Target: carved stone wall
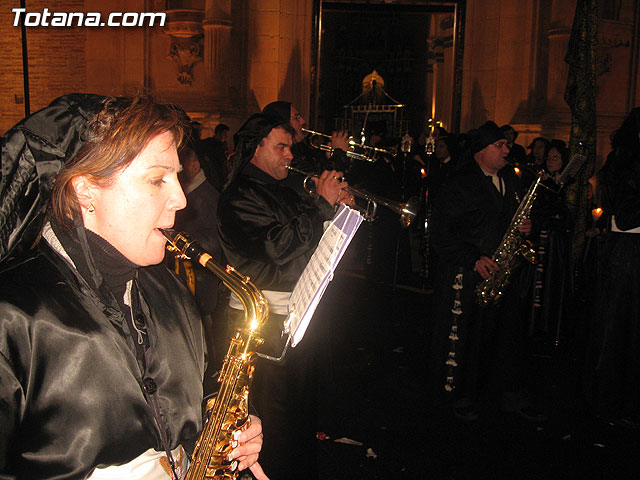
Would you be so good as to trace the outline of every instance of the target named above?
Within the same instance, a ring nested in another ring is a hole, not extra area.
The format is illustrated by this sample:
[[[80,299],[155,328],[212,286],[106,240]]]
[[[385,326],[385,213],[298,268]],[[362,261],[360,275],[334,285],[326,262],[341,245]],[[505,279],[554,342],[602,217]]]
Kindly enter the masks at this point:
[[[61,11],[137,12],[186,9],[201,12],[201,29],[195,37],[180,41],[159,27],[144,28],[80,27],[57,28],[33,27],[27,29],[29,61],[31,111],[42,108],[59,95],[79,91],[118,95],[147,91],[182,106],[195,119],[205,124],[205,136],[221,121],[236,129],[246,117],[273,100],[286,99],[294,102],[305,116],[309,113],[311,73],[312,15],[314,0],[114,0],[61,0],[53,3],[35,0],[28,2],[28,11],[56,10]],[[460,130],[467,130],[491,118],[499,124],[510,123],[520,132],[519,142],[525,146],[536,135],[567,139],[569,130],[569,110],[563,98],[566,79],[565,55],[576,0],[467,0]],[[608,138],[632,106],[640,104],[639,47],[640,7],[635,0],[602,0],[602,18],[599,23],[598,116],[598,150],[600,162],[609,150]],[[7,8],[0,10],[0,46],[3,52],[0,71],[0,128],[4,132],[24,116],[21,38],[20,27],[13,27],[13,13]],[[192,83],[179,81],[179,68],[191,62],[184,71]],[[438,76],[439,85],[446,85],[448,79]],[[444,99],[436,103],[446,109]],[[437,56],[439,46],[433,44]]]
[[[451,130],[452,126],[454,104],[451,93],[454,82],[454,70],[453,66],[454,58],[454,14],[449,14],[431,15],[430,36],[428,40],[429,60],[431,74],[427,76],[428,88],[432,88],[432,107],[431,118],[443,122],[444,127]]]
[[[75,28],[78,32],[83,34],[86,39],[84,43],[85,53],[84,67],[87,79],[86,89],[90,93],[96,93],[104,95],[131,95],[145,91],[146,87],[145,80],[145,40],[151,31],[160,30],[161,27],[142,28],[122,27],[97,27],[95,28]],[[79,11],[85,11],[101,12],[102,16],[106,16],[115,11],[126,12],[139,12],[150,11],[144,0],[118,0],[111,2],[105,2],[98,0],[85,0]]]
[[[568,141],[570,125],[570,111],[563,97],[567,79],[567,66],[564,60],[573,21],[576,0],[524,0],[520,1],[468,0],[467,7],[466,38],[463,77],[462,130],[473,128],[490,119],[499,124],[509,123],[521,133],[517,142],[526,146],[537,135]],[[608,153],[610,135],[620,124],[630,109],[640,102],[638,62],[640,7],[633,0],[603,1],[601,11],[599,23],[599,63],[597,83],[598,164],[602,163]]]
[[[147,91],[163,101],[180,104],[193,119],[204,124],[204,136],[211,135],[216,124],[222,122],[235,129],[252,113],[257,111],[267,103],[280,98],[294,101],[303,113],[308,112],[310,81],[310,60],[312,0],[115,0],[108,2],[97,0],[62,0],[54,3],[35,0],[27,3],[27,11],[42,12],[45,7],[52,11],[102,12],[104,16],[113,11],[128,12],[168,11],[181,13],[184,22],[166,30],[159,26],[144,28],[89,27],[50,28],[28,27],[31,111],[42,108],[57,96],[72,92],[89,92],[110,95],[128,95]],[[20,27],[12,27],[13,15],[10,8],[0,9],[0,42],[4,56],[0,73],[3,88],[0,94],[0,127],[4,132],[24,117],[22,61]],[[191,27],[195,35],[188,35]]]
[[[260,108],[275,100],[287,100],[295,104],[304,117],[308,114],[310,93],[312,22],[312,0],[251,0],[249,4],[248,47],[248,68],[249,88]]]

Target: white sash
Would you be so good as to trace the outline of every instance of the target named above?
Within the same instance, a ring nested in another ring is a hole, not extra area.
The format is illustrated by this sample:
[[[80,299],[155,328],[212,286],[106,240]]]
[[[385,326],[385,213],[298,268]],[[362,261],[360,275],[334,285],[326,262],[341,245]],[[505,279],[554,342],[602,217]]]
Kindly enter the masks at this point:
[[[611,231],[613,232],[624,233],[639,234],[640,232],[640,227],[637,227],[632,229],[626,230],[620,230],[615,221],[615,216],[612,215],[611,220]]]
[[[172,478],[168,461],[165,452],[160,452],[153,449],[149,449],[138,457],[127,463],[122,465],[118,465],[101,468],[96,468],[88,478],[93,480],[169,480]],[[182,478],[186,473],[189,463],[188,458],[181,446],[179,446],[171,452],[176,463],[178,475]]]
[[[262,292],[269,304],[269,312],[280,315],[288,315],[288,303],[292,292],[273,291],[269,290],[263,290]],[[238,310],[244,310],[243,304],[237,296],[232,291],[229,302],[229,307]]]

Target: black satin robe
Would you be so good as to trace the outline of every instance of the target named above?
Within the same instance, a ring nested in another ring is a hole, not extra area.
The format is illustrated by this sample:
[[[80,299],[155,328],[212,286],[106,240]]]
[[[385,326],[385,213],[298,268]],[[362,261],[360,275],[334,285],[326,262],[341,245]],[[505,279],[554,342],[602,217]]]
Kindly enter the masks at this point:
[[[640,233],[609,232],[599,260],[600,265],[590,343],[589,355],[587,361],[587,391],[596,414],[610,421],[630,419],[637,428],[640,423],[640,338]],[[622,230],[629,230],[640,227],[640,160],[637,156],[632,158],[618,157],[611,153],[603,170],[604,210],[615,217],[617,227]]]
[[[85,479],[94,468],[127,463],[148,449],[164,450],[141,389],[143,375],[136,359],[134,345],[121,312],[105,304],[68,263],[42,239],[36,250],[3,266],[0,276],[0,449],[0,472],[27,479]],[[168,441],[170,448],[194,439],[201,428],[202,379],[204,368],[204,345],[201,323],[196,307],[183,285],[162,265],[139,268],[137,281],[143,298],[150,311],[147,322],[150,342],[147,370],[144,376],[153,378],[157,385],[159,406],[168,426]]]
[[[322,198],[314,199],[306,193],[300,195],[249,162],[230,186],[221,195],[218,206],[218,225],[224,252],[228,262],[253,281],[261,290],[291,291],[311,257],[323,233],[323,223],[333,217],[333,208]],[[317,344],[323,340],[321,317],[314,319],[302,342],[295,348],[288,350],[283,363],[258,360],[251,393],[252,403],[263,423],[266,438],[260,455],[260,462],[269,478],[284,480],[315,477],[317,461],[315,457],[316,442],[315,407],[318,360],[328,351]],[[261,332],[265,342],[260,351],[278,356],[282,351],[282,328],[285,316],[272,313]],[[231,313],[230,324],[232,329],[242,316],[237,310]]]
[[[174,228],[187,233],[193,238],[219,263],[224,263],[217,227],[217,208],[219,193],[209,182],[205,181],[186,195],[188,205],[182,210],[176,212],[175,224]],[[213,313],[216,308],[218,296],[218,288],[220,281],[215,275],[205,268],[194,268],[195,282],[195,298],[202,314],[209,315]],[[175,265],[175,257],[169,253],[169,266]],[[180,275],[185,276],[184,268],[180,268]]]
[[[249,163],[234,182],[221,194],[218,205],[218,227],[223,248],[227,261],[245,275],[250,276],[253,282],[262,290],[291,291],[312,255],[323,233],[323,223],[333,217],[333,208],[322,198],[315,199],[306,194],[302,196],[258,168]]]
[[[557,345],[561,341],[567,340],[572,333],[572,325],[569,318],[572,310],[572,294],[573,288],[571,270],[571,244],[573,223],[570,212],[566,205],[564,192],[548,178],[543,185],[548,185],[550,188],[539,187],[533,210],[531,216],[534,228],[532,235],[537,248],[536,256],[537,266],[532,286],[531,313],[529,333],[541,341]]]

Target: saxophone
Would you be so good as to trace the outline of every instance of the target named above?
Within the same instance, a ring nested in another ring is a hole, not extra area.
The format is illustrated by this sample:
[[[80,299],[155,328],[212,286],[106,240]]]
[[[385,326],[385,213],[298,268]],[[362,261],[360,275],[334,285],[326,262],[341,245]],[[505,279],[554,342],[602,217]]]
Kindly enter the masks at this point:
[[[234,432],[248,427],[249,422],[248,409],[248,400],[250,385],[254,369],[255,353],[254,349],[264,341],[257,336],[269,313],[268,303],[264,296],[250,280],[230,266],[222,267],[197,243],[184,234],[163,228],[162,233],[168,241],[167,249],[179,258],[195,260],[213,273],[234,293],[239,297],[244,307],[244,319],[243,326],[237,329],[231,342],[218,378],[220,388],[217,396],[209,400],[206,407],[207,417],[201,434],[197,441],[185,480],[232,480],[238,477],[237,461],[230,462],[227,457],[233,449],[232,445]]]
[[[481,305],[495,304],[499,301],[509,280],[519,254],[531,263],[535,263],[535,253],[529,241],[523,241],[519,228],[523,221],[529,217],[543,174],[540,173],[530,187],[515,213],[498,247],[492,256],[492,260],[498,264],[499,269],[492,273],[490,277],[481,281],[476,288],[477,301]]]

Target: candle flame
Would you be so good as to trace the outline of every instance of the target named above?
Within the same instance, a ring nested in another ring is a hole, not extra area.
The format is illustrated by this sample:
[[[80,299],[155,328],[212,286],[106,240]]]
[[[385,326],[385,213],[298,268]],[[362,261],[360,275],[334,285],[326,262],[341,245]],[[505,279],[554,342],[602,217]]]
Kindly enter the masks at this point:
[[[601,216],[603,212],[602,208],[598,207],[594,209],[592,209],[592,217],[594,221],[597,221]]]

